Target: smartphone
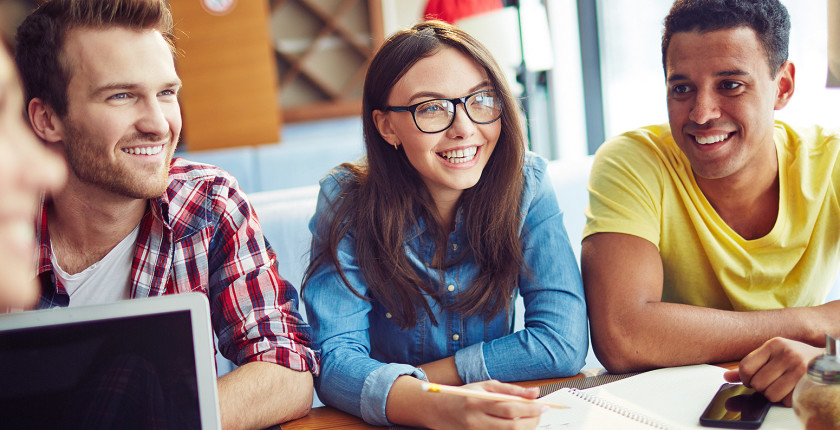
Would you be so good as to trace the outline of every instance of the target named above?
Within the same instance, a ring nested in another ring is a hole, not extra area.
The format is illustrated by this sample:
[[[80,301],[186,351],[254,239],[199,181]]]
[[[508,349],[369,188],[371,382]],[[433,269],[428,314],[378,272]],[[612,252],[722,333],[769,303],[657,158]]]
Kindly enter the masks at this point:
[[[700,425],[708,427],[733,428],[743,428],[752,429],[759,428],[767,413],[771,404],[763,395],[751,388],[747,388],[743,384],[725,383],[720,388],[700,418]]]

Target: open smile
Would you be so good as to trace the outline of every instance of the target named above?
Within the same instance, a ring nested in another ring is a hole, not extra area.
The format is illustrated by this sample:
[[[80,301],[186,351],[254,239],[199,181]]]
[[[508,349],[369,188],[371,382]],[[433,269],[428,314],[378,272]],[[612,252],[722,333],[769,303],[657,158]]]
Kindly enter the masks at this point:
[[[437,155],[451,163],[456,164],[464,163],[473,160],[477,152],[478,146],[468,147],[468,148],[453,150],[442,152],[438,152]]]
[[[155,146],[136,147],[130,148],[122,148],[122,151],[128,154],[133,155],[148,155],[146,156],[157,155],[163,151],[164,145],[159,145]]]
[[[706,136],[693,136],[696,142],[701,145],[710,145],[716,143],[722,142],[728,139],[736,133],[732,132],[731,133],[725,134]]]

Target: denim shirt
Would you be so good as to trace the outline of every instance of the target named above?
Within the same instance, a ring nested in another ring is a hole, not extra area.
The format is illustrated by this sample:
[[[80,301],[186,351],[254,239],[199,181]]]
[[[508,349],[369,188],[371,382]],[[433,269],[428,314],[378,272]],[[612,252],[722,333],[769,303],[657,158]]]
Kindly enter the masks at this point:
[[[373,425],[390,425],[385,412],[387,396],[394,381],[403,374],[426,380],[426,375],[417,366],[454,355],[458,374],[465,383],[487,380],[515,381],[559,377],[574,375],[582,368],[588,347],[588,327],[581,276],[569,241],[551,182],[546,173],[546,160],[527,152],[523,169],[524,181],[520,235],[524,259],[531,273],[523,270],[518,278],[518,291],[525,304],[525,329],[513,333],[514,304],[487,322],[483,315],[467,316],[443,309],[432,299],[428,299],[438,323],[436,327],[419,307],[420,321],[411,329],[401,330],[379,302],[359,299],[346,287],[331,265],[322,265],[312,276],[303,295],[309,322],[313,328],[316,347],[321,349],[321,375],[315,379],[316,391],[324,403],[360,417]],[[457,265],[447,268],[441,280],[439,270],[427,267],[435,252],[433,240],[425,231],[421,220],[417,232],[409,232],[405,250],[418,272],[424,272],[442,288],[444,304],[454,303],[459,292],[467,290],[479,272],[473,256],[464,256]],[[338,167],[323,179],[316,211],[309,226],[314,235],[319,218],[329,212],[329,205],[340,195],[342,182],[349,173]],[[357,264],[353,239],[351,235],[341,240],[338,247],[338,259],[348,280],[362,296],[371,297]],[[466,248],[465,222],[461,210],[456,213],[455,229],[448,237],[446,261],[456,261]]]

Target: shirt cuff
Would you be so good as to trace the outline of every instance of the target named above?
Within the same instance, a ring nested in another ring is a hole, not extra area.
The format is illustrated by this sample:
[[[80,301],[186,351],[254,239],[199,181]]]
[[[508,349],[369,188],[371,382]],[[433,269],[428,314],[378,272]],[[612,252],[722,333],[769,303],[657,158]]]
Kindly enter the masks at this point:
[[[480,342],[459,350],[455,354],[455,363],[458,374],[462,381],[467,384],[491,379],[485,363],[483,348],[484,342]]]
[[[421,369],[405,364],[386,364],[373,371],[366,377],[362,388],[360,409],[362,418],[367,422],[374,425],[383,426],[390,426],[394,425],[387,420],[386,411],[387,396],[393,384],[398,377],[404,375],[408,375],[424,381],[428,381],[427,377]]]

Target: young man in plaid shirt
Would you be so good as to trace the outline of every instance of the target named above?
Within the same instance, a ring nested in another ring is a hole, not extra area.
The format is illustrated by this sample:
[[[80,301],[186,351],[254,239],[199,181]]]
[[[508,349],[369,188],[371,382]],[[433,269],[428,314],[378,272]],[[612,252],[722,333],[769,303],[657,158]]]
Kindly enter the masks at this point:
[[[310,346],[310,329],[297,312],[297,292],[276,273],[275,256],[263,236],[257,218],[235,179],[219,168],[172,158],[182,127],[177,93],[182,86],[173,62],[172,19],[164,0],[56,0],[46,3],[26,19],[18,31],[17,60],[25,86],[27,115],[35,132],[49,148],[66,157],[70,172],[66,188],[43,203],[39,226],[40,257],[38,271],[42,286],[39,308],[110,302],[116,300],[198,291],[207,294],[221,353],[240,367],[218,380],[221,418],[225,427],[263,428],[307,414],[312,401],[312,375],[318,372],[317,358]]]

